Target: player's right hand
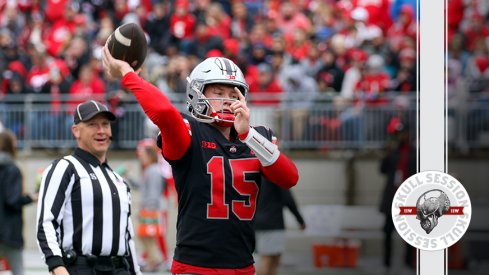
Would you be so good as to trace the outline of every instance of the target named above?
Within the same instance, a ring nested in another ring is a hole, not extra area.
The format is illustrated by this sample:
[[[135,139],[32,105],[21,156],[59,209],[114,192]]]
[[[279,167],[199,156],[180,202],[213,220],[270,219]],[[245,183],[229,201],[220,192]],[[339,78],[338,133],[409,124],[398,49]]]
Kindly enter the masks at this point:
[[[102,50],[102,58],[103,66],[105,69],[107,74],[113,77],[117,78],[121,78],[126,74],[129,72],[134,72],[134,69],[126,62],[122,60],[115,59],[110,53],[110,52],[107,47],[105,44]]]
[[[249,131],[250,127],[249,125],[250,123],[250,112],[248,107],[247,107],[245,98],[242,93],[241,93],[237,87],[234,87],[235,91],[238,96],[239,101],[236,101],[231,104],[230,107],[233,112],[235,116],[234,125],[236,132],[240,135],[245,133]]]
[[[63,266],[59,266],[55,268],[51,271],[51,275],[69,275],[69,273],[65,267]]]

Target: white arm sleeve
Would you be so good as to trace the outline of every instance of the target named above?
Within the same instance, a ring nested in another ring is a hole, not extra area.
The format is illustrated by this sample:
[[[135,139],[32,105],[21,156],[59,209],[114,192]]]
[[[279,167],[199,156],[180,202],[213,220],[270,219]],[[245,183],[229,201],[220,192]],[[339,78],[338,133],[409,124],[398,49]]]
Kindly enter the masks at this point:
[[[273,164],[279,158],[280,152],[276,144],[274,144],[259,133],[253,128],[250,128],[248,134],[244,140],[242,140],[248,147],[254,151],[261,164],[264,166],[269,166]]]

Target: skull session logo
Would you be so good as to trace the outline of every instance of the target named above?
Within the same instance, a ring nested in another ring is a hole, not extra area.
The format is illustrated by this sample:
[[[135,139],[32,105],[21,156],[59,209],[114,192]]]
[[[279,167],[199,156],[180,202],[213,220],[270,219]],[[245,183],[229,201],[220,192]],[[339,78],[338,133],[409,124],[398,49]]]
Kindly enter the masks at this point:
[[[420,224],[427,234],[431,232],[438,223],[438,218],[445,214],[447,214],[450,206],[450,201],[447,195],[443,191],[436,189],[426,192],[418,198],[416,205],[416,219],[420,220]],[[427,198],[428,193],[432,194],[437,193],[440,195],[431,196]]]
[[[470,199],[463,185],[453,177],[447,174],[436,171],[425,171],[413,175],[401,184],[398,189],[393,200],[392,209],[392,216],[395,227],[403,239],[411,245],[419,249],[426,250],[438,250],[447,248],[457,242],[463,235],[466,231],[470,222],[471,214],[471,206]]]

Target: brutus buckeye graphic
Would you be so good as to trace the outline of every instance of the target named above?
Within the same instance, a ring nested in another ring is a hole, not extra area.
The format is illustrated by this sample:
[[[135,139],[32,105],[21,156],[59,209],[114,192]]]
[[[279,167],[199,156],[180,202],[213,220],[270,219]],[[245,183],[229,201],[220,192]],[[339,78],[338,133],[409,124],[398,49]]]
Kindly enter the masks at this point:
[[[416,205],[416,214],[421,226],[425,231],[428,234],[437,226],[438,222],[438,218],[447,213],[450,207],[450,201],[447,195],[443,191],[436,189],[425,192],[418,199]]]

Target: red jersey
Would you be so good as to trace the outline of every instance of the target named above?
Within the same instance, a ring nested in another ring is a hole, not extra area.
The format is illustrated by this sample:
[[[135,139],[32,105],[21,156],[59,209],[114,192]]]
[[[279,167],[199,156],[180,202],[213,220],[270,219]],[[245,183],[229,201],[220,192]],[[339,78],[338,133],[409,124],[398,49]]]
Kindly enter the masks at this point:
[[[353,0],[353,8],[359,7],[363,7],[368,13],[368,23],[378,26],[382,29],[384,33],[385,33],[392,23],[390,15],[390,4],[389,0]]]
[[[66,45],[71,38],[74,32],[77,24],[73,21],[69,21],[64,19],[59,19],[61,20],[56,21],[47,33],[47,35],[44,39],[45,45],[46,43],[47,51],[51,56],[56,57],[60,56]]]
[[[278,105],[281,101],[279,96],[283,93],[283,89],[277,80],[273,80],[265,86],[260,85],[257,80],[251,83],[250,84],[249,89],[251,97],[254,95],[258,95],[256,100],[251,101],[255,105]],[[263,96],[263,100],[261,97],[258,96]],[[269,99],[266,97],[269,96]]]
[[[382,93],[386,91],[389,87],[390,79],[389,75],[386,73],[380,73],[376,74],[372,74],[366,75],[357,83],[356,93],[364,93],[358,97],[363,97],[363,101],[364,99],[367,104],[383,104],[388,102],[388,99],[382,97]]]
[[[85,101],[89,99],[95,99],[99,101],[103,101],[105,93],[105,84],[100,78],[96,77],[88,83],[84,83],[80,80],[74,81],[69,91],[70,99],[69,103],[68,112],[71,116],[79,103],[83,103]]]
[[[180,39],[189,39],[193,38],[196,21],[194,16],[191,14],[187,14],[183,16],[172,15],[170,19],[170,31],[172,35]]]

